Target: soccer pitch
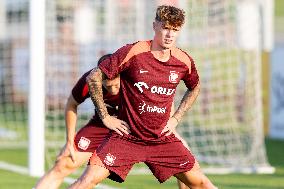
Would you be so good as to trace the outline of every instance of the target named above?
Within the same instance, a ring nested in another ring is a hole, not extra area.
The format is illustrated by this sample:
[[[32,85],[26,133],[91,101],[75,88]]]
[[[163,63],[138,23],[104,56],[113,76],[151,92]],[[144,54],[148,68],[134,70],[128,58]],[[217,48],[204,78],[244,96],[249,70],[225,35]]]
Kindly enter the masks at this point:
[[[218,175],[216,174],[208,175],[212,182],[221,189],[284,189],[284,149],[283,151],[284,141],[270,139],[266,139],[266,147],[268,160],[271,165],[276,168],[276,172],[273,174],[266,174],[262,175],[256,174],[236,174]],[[177,188],[176,179],[172,178],[162,184],[157,181],[153,175],[129,175],[125,183],[119,184],[111,181],[107,179],[103,184],[120,189],[170,189]],[[39,179],[31,177],[26,174],[21,174],[5,170],[0,168],[0,189],[31,189]],[[5,149],[1,148],[0,153],[0,162],[6,162],[20,166],[27,167],[28,157],[28,153],[27,149],[21,148],[17,149],[16,147],[12,149]],[[284,0],[275,0],[275,15],[284,18]],[[24,127],[17,128],[19,133],[22,133],[21,137],[26,138],[28,137],[23,129]],[[284,25],[279,23],[275,27],[283,31]],[[66,188],[69,184],[63,184],[61,188]],[[2,140],[0,142],[2,145],[8,141]],[[13,122],[9,128],[12,128]],[[26,144],[20,144],[24,146]]]
[[[284,189],[284,152],[283,148],[284,144],[284,141],[268,139],[266,141],[266,146],[269,162],[276,168],[276,172],[273,174],[263,174],[265,175],[251,174],[248,175],[244,174],[212,175],[208,175],[211,180],[221,189],[225,188],[228,189]],[[174,178],[169,179],[168,181],[160,185],[157,180],[151,175],[129,175],[125,183],[120,184],[107,180],[103,183],[109,186],[112,186],[116,188],[127,189],[168,189],[177,188],[176,182]],[[38,178],[33,178],[23,174],[19,174],[8,171],[0,170],[0,189],[31,189],[36,182]],[[27,152],[25,149],[21,149],[5,150],[1,149],[0,157],[0,161],[4,161],[9,163],[16,164],[21,166],[25,166],[27,161]],[[67,184],[64,184],[61,188],[66,188]]]

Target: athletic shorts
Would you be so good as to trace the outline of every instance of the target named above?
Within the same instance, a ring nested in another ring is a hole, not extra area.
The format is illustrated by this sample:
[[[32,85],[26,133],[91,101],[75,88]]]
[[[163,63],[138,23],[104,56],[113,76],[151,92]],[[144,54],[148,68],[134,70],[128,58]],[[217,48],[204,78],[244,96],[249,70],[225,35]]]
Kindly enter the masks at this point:
[[[99,123],[93,123],[91,120],[90,122],[79,130],[76,134],[74,141],[75,149],[80,152],[95,152],[99,145],[109,138],[110,130],[103,125]]]
[[[177,139],[171,142],[165,143],[152,143],[148,144],[144,143],[136,143],[132,141],[127,140],[117,135],[112,135],[109,140],[104,142],[97,150],[90,159],[90,164],[98,165],[107,168],[111,172],[110,179],[117,182],[124,182],[127,175],[134,164],[140,162],[144,162],[149,168],[157,179],[161,183],[165,181],[172,176],[178,173],[189,171],[193,168],[195,161],[194,157],[187,148],[183,145],[181,141]]]

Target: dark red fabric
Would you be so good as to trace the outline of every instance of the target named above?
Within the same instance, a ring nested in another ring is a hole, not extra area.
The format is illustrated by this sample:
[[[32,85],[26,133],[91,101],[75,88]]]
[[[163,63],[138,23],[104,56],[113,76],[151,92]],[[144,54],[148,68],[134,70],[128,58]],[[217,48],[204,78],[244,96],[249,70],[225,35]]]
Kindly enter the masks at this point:
[[[191,90],[196,86],[199,80],[198,74],[193,61],[189,55],[179,49],[175,48],[170,59],[166,62],[162,62],[154,58],[153,54],[150,51],[150,47],[151,43],[142,41],[122,47],[112,55],[110,59],[105,60],[98,66],[109,78],[113,78],[120,74],[121,80],[121,109],[118,118],[119,118],[127,122],[131,128],[131,136],[145,141],[158,142],[163,142],[167,137],[161,134],[162,129],[164,128],[169,118],[172,104],[178,83],[182,80],[184,81],[186,86]]]
[[[95,113],[88,123],[77,132],[74,140],[75,144],[77,150],[83,152],[94,152],[99,145],[108,137],[110,130],[104,126],[102,122],[97,113]],[[88,90],[88,86],[86,82],[86,78],[89,74],[92,71],[90,70],[84,74],[83,75],[78,81],[72,90],[72,94],[74,98],[79,104],[83,103],[86,99],[90,97]],[[107,108],[110,115],[118,115],[118,108],[120,100],[120,99],[119,95],[110,95],[103,87],[103,96],[105,103],[106,103],[114,108]]]
[[[103,125],[99,123],[95,123],[95,122],[91,120],[88,124],[79,130],[76,134],[76,136],[74,142],[75,145],[77,150],[81,152],[95,152],[95,151],[100,144],[106,140],[107,140],[108,136],[109,136],[110,130]]]
[[[150,169],[154,175],[161,183],[165,181],[172,176],[178,173],[185,172],[191,170],[194,165],[195,161],[194,157],[186,147],[178,139],[174,139],[175,142],[167,143],[162,143],[148,144],[141,142],[135,142],[127,140],[119,136],[112,135],[109,140],[102,144],[93,155],[90,160],[90,164],[94,164],[103,163],[106,168],[112,172],[109,178],[117,182],[123,182],[133,165],[138,162],[144,162]],[[97,161],[99,160],[95,157],[98,156],[101,161]],[[171,137],[176,138],[173,134]]]

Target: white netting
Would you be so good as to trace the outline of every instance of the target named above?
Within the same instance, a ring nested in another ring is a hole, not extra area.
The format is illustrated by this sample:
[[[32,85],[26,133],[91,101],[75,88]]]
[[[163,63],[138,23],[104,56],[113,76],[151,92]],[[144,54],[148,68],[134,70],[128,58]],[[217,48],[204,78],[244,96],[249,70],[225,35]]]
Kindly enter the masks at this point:
[[[260,50],[260,22],[259,7],[256,1],[191,1],[189,10],[188,35],[185,36],[187,44],[182,44],[193,56],[195,60],[201,76],[201,92],[196,103],[188,113],[179,129],[184,138],[188,141],[191,148],[198,158],[200,162],[204,162],[210,165],[215,165],[239,168],[242,167],[249,167],[266,166],[267,162],[265,152],[262,128],[262,114],[260,78],[261,73]]]
[[[28,75],[29,44],[28,19],[28,9],[29,5],[28,1],[13,0],[15,1],[0,1],[0,76],[0,87],[1,85],[0,94],[0,146],[4,148],[9,148],[13,147],[26,146],[28,137],[27,134],[27,119]]]
[[[46,116],[45,128],[46,134],[46,155],[47,165],[51,166],[59,149],[65,142],[64,107],[73,85],[82,74],[95,66],[98,59],[103,54],[112,52],[126,43],[152,38],[152,23],[157,5],[168,3],[183,7],[187,14],[187,19],[179,40],[179,46],[194,57],[200,75],[202,89],[197,101],[179,126],[179,130],[188,143],[199,161],[212,165],[245,167],[250,166],[254,167],[267,165],[262,129],[262,120],[260,66],[260,16],[258,10],[257,0],[232,1],[226,0],[162,0],[158,1],[146,0],[124,0],[120,1],[112,0],[47,0],[46,5]],[[1,87],[0,112],[0,147],[7,147],[27,143],[27,112],[29,43],[28,22],[28,0],[0,1],[0,28],[4,28],[0,33],[0,83]],[[89,101],[80,107],[78,124],[78,128],[87,122],[93,112],[93,104]],[[181,98],[181,93],[177,92],[177,103]]]

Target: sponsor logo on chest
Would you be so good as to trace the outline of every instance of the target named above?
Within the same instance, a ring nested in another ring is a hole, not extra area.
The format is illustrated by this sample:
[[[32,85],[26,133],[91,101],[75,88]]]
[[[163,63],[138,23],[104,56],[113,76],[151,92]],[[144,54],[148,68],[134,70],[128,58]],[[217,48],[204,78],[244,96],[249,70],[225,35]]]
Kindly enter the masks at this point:
[[[148,104],[148,105],[143,101],[144,102],[140,103],[139,108],[140,114],[145,113],[143,112],[148,112],[152,113],[156,112],[157,113],[162,114],[166,113],[166,107],[163,107],[161,108],[154,105],[155,106],[152,106]]]
[[[150,92],[154,94],[165,95],[170,96],[168,95],[172,95],[175,91],[175,89],[165,88],[164,87],[152,86],[151,88],[146,84],[148,83],[142,82],[138,82],[133,85],[136,86],[140,92],[141,93],[143,93],[145,89],[149,90],[150,88]]]

